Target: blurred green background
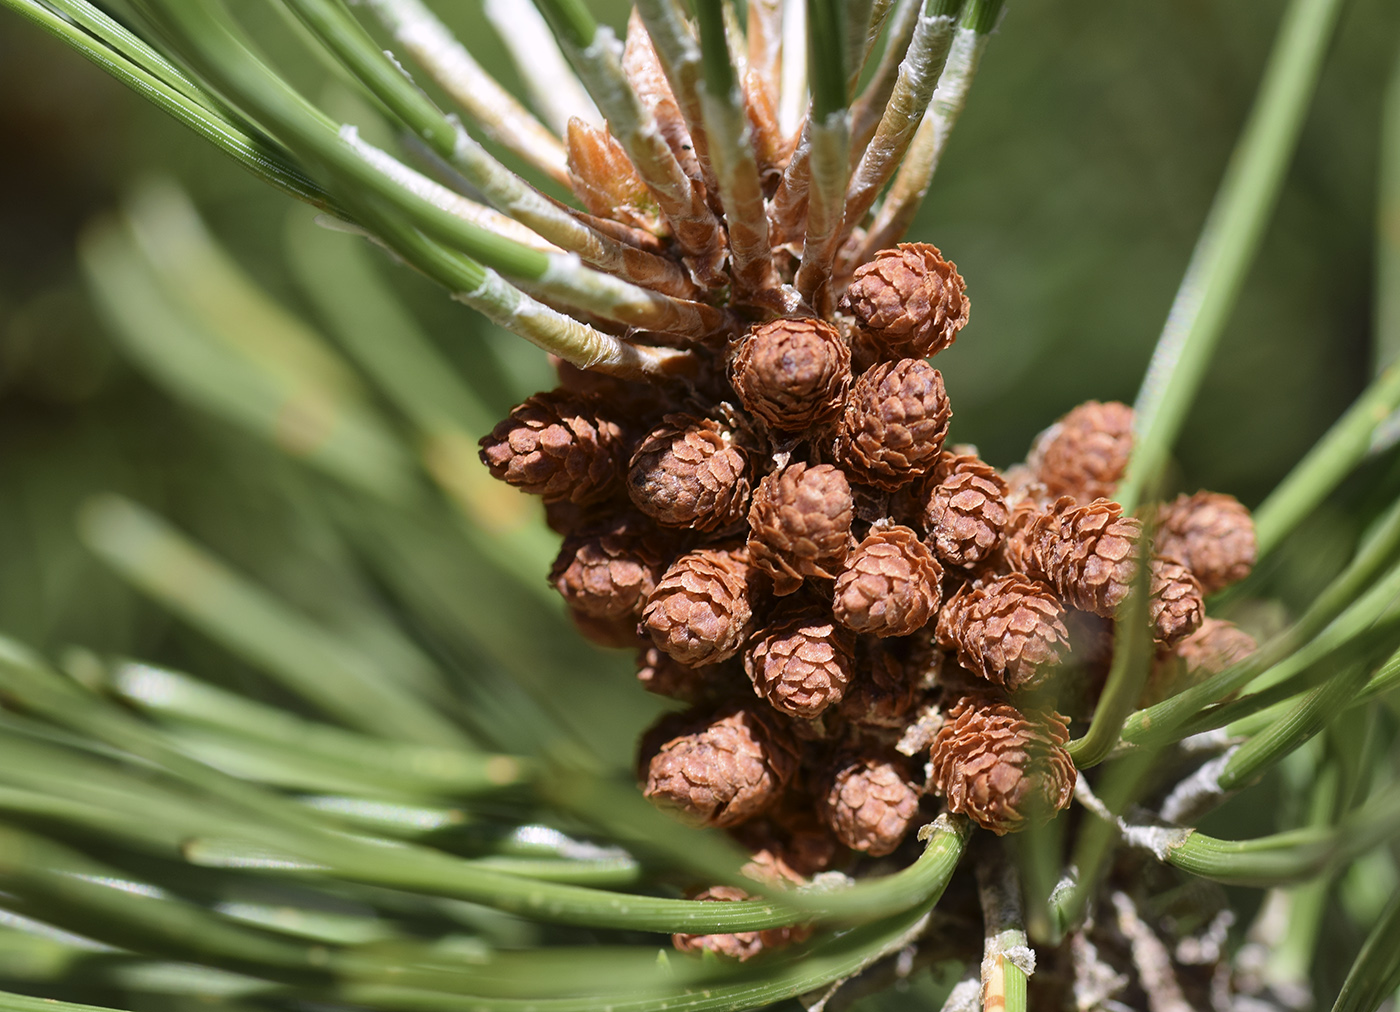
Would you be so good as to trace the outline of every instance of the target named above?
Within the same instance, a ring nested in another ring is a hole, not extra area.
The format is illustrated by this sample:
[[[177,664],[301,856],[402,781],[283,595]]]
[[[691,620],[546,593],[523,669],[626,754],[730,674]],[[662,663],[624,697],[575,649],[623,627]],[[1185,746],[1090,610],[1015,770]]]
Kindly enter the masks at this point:
[[[288,600],[332,623],[348,619],[323,597],[327,579],[369,602],[379,593],[340,544],[328,540],[306,483],[319,482],[244,429],[181,405],[118,349],[85,286],[74,252],[80,233],[154,173],[171,177],[190,194],[215,237],[268,294],[318,328],[327,326],[289,264],[288,229],[305,231],[313,212],[272,191],[48,37],[4,14],[0,24],[0,441],[0,627],[46,652],[71,644],[154,659],[240,684],[255,676],[227,654],[127,589],[82,546],[75,529],[78,507],[94,493],[114,489],[149,507]],[[998,466],[1019,460],[1034,433],[1085,398],[1131,400],[1260,75],[1283,3],[1201,0],[1172,4],[1022,0],[1010,4],[912,236],[937,243],[961,267],[973,302],[972,320],[955,349],[939,358],[955,408],[954,439],[975,443]],[[1358,0],[1349,4],[1273,225],[1179,449],[1179,485],[1224,490],[1255,503],[1345,407],[1371,374],[1378,173],[1383,99],[1400,36],[1400,7],[1389,0]],[[495,416],[552,379],[541,353],[500,333],[422,280],[376,257],[414,316]],[[312,64],[296,67],[306,87],[352,117],[358,101]],[[294,53],[296,28],[252,3],[246,12],[271,48]],[[489,39],[490,27],[470,3],[448,15],[466,36]],[[1319,534],[1348,524],[1345,502],[1313,523]],[[533,506],[511,499],[503,507],[539,527]],[[598,5],[618,24],[623,7]],[[585,650],[565,637],[560,651]],[[501,47],[477,45],[486,60]],[[512,69],[490,67],[509,83]]]

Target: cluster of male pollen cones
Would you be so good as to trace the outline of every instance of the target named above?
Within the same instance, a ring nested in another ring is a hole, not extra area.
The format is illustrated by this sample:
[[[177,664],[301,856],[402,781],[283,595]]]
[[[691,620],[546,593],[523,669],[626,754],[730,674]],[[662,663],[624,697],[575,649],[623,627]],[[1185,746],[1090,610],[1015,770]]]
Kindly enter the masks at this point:
[[[928,360],[951,346],[970,316],[963,277],[935,246],[919,242],[886,246],[889,225],[869,216],[872,179],[883,184],[909,137],[892,140],[881,120],[840,163],[845,197],[834,207],[818,166],[822,123],[812,117],[785,135],[772,114],[773,95],[756,54],[736,88],[746,118],[744,164],[708,139],[668,84],[679,68],[664,65],[675,40],[654,40],[634,15],[621,65],[655,116],[657,151],[679,174],[667,188],[612,135],[576,120],[568,128],[568,179],[600,229],[636,246],[626,272],[635,283],[696,300],[718,321],[703,332],[650,332],[655,345],[685,350],[685,367],[620,378],[559,363],[560,386],[527,399],[482,440],[482,459],[496,477],[544,499],[549,524],[564,540],[550,577],[583,635],[604,646],[635,649],[644,687],[690,704],[643,735],[638,771],[646,796],[690,823],[725,828],[754,853],[750,875],[769,884],[800,883],[861,853],[888,856],[942,804],[1000,836],[1046,821],[1070,803],[1077,773],[1066,746],[1073,722],[1088,717],[1112,660],[1114,616],[1137,583],[1146,587],[1157,658],[1143,702],[1163,699],[1253,650],[1248,634],[1205,616],[1204,597],[1245,576],[1255,557],[1251,515],[1231,496],[1199,492],[1160,508],[1151,536],[1112,499],[1133,445],[1131,408],[1089,401],[1039,436],[1024,463],[1000,472],[969,446],[948,443],[952,408],[942,375]],[[742,959],[803,936],[787,930],[674,938],[679,949],[708,948]],[[751,4],[751,53],[762,54],[765,4]],[[723,885],[696,893],[712,901],[744,899],[743,890]]]

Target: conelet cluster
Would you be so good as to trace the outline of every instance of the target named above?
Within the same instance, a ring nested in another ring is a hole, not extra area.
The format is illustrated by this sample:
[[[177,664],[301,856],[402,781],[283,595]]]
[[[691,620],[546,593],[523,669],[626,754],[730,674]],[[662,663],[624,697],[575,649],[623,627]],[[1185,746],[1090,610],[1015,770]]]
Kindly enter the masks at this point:
[[[493,475],[544,500],[549,524],[564,540],[549,577],[582,634],[601,645],[635,650],[643,687],[690,704],[644,733],[637,768],[646,797],[690,823],[727,829],[752,852],[751,876],[770,883],[799,883],[860,853],[888,856],[942,805],[999,835],[1045,821],[1069,804],[1077,773],[1067,749],[1071,725],[1088,717],[1111,661],[1114,617],[1147,558],[1150,618],[1158,654],[1143,702],[1163,699],[1253,650],[1248,634],[1205,615],[1204,597],[1244,577],[1255,559],[1252,518],[1233,497],[1203,491],[1161,506],[1146,554],[1141,523],[1112,499],[1132,448],[1132,410],[1123,404],[1086,402],[1036,438],[1025,461],[1002,472],[948,437],[953,412],[942,374],[928,360],[951,346],[970,316],[963,277],[935,246],[910,242],[868,253],[865,227],[846,229],[815,284],[810,283],[815,205],[808,195],[811,125],[780,137],[761,75],[746,75],[741,88],[761,187],[762,229],[726,210],[713,183],[721,169],[676,104],[639,20],[634,17],[624,62],[638,90],[651,95],[659,129],[695,200],[687,209],[666,204],[612,136],[576,121],[568,131],[569,179],[597,225],[644,244],[658,291],[681,277],[730,322],[705,338],[659,333],[648,339],[687,349],[688,371],[639,381],[560,366],[560,386],[527,399],[482,440],[481,456]],[[799,928],[749,934],[675,937],[679,949],[708,948],[742,959],[802,936]],[[745,897],[728,885],[697,894],[719,903]],[[718,232],[701,234],[699,221],[718,222]]]

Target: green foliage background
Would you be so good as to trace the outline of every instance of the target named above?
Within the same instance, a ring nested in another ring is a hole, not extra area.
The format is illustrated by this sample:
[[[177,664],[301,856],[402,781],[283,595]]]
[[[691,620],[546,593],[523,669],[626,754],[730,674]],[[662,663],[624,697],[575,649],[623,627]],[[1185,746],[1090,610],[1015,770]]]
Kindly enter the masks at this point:
[[[109,489],[128,494],[331,628],[355,626],[345,601],[379,604],[380,592],[325,529],[313,477],[240,430],[177,404],[116,352],[80,280],[74,250],[80,232],[150,174],[170,175],[191,194],[217,237],[270,294],[320,325],[287,260],[287,230],[310,217],[52,40],[0,16],[0,459],[0,629],[52,655],[75,643],[101,653],[147,658],[290,705],[262,675],[120,583],[77,539],[76,515],[89,496]],[[1085,398],[1131,400],[1255,89],[1283,3],[1204,0],[1168,5],[1026,0],[1010,5],[913,235],[939,244],[967,277],[973,317],[957,346],[939,359],[956,410],[953,439],[974,442],[998,466],[1020,459],[1034,433]],[[1377,347],[1375,274],[1384,97],[1395,72],[1400,7],[1384,0],[1349,3],[1274,222],[1179,448],[1175,484],[1232,492],[1250,504],[1263,496],[1354,398],[1387,353]],[[388,270],[408,306],[495,414],[552,381],[542,354],[494,329],[406,270]],[[1363,468],[1273,566],[1273,587],[1285,602],[1306,601],[1341,566],[1363,520],[1400,488],[1392,454]],[[586,648],[560,625],[550,628],[541,680],[574,687],[581,674],[626,685],[629,660]],[[303,66],[303,87],[351,113],[357,100],[318,66]],[[294,28],[268,10],[260,40],[290,51]],[[452,26],[470,38],[492,30],[469,10],[457,12]],[[637,692],[636,710],[615,716],[618,726],[636,727],[655,706]],[[1358,943],[1337,944],[1340,975]],[[326,585],[349,590],[329,601]]]

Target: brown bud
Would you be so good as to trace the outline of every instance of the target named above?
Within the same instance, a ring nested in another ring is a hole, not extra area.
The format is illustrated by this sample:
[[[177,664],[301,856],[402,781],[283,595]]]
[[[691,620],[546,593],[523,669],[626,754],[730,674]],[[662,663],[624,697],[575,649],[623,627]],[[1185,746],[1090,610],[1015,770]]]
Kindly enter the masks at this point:
[[[848,555],[845,568],[837,578],[834,591],[833,608],[836,619],[849,629],[882,637],[910,635],[935,617],[941,597],[942,568],[914,531],[904,526],[890,525],[875,529]]]
[[[1135,547],[1140,534],[1140,523],[1136,518],[1123,516],[1121,506],[1105,499],[1098,499],[1084,506],[1075,506],[1072,499],[1062,496],[1051,511],[1036,517],[1029,534],[1029,574],[1050,584],[1065,602],[1076,608],[1105,617],[1112,617],[1117,607],[1128,596],[1136,570]]]
[[[571,117],[566,130],[567,162],[571,188],[588,212],[601,218],[614,220],[648,231],[660,231],[661,221],[654,200],[622,146],[607,130],[592,126],[578,117]]]
[[[782,596],[796,591],[805,577],[833,578],[848,554],[853,510],[852,492],[843,471],[830,465],[811,466],[798,462],[765,477],[754,494],[748,520],[751,527],[748,542],[753,564],[772,575],[775,595]]]
[[[572,609],[599,618],[635,617],[670,562],[672,550],[669,540],[636,517],[618,519],[602,532],[586,535],[575,535],[565,539],[551,571],[549,581]]]
[[[1151,579],[1148,609],[1155,642],[1170,648],[1200,628],[1205,616],[1204,602],[1200,585],[1188,569],[1174,560],[1158,556],[1151,560]]]
[[[745,549],[706,548],[688,552],[677,559],[663,575],[644,607],[641,625],[658,647],[679,663],[694,666],[716,663],[734,655],[744,643],[752,616],[750,569]]]
[[[1111,498],[1124,473],[1133,444],[1133,410],[1123,403],[1090,401],[1076,407],[1038,437],[1027,461],[1052,497],[1069,496],[1083,504],[1097,498]]]
[[[989,696],[971,695],[960,698],[951,708],[930,749],[933,787],[945,795],[950,812],[964,813],[981,826],[1001,836],[1045,821],[1069,804],[1077,775],[1072,759],[1063,746],[1068,740],[1068,728],[1060,715],[1051,711],[1023,711]]]
[[[676,809],[684,821],[723,827],[738,824],[770,808],[798,769],[797,748],[775,718],[761,712],[762,704],[732,704],[719,711],[703,729],[665,741],[646,765],[645,797],[662,806]]]
[[[621,427],[606,417],[600,402],[559,391],[533,395],[516,408],[481,441],[480,457],[493,476],[525,491],[543,497],[547,502],[566,499],[578,505],[602,501],[612,492],[625,464],[625,447]]]
[[[633,455],[628,472],[628,492],[637,507],[663,525],[707,531],[729,526],[742,518],[747,507],[750,489],[746,473],[746,456],[740,448],[732,444],[729,431],[713,419],[673,413],[647,435]]]
[[[755,931],[701,935],[678,933],[672,936],[673,945],[679,951],[692,953],[704,950],[743,962],[767,950],[779,949],[805,940],[812,934],[810,927],[796,925]],[[733,902],[752,899],[744,890],[731,886],[714,886],[701,891],[690,898],[698,901],[721,902]]]
[[[902,841],[918,813],[918,793],[912,785],[908,761],[896,753],[873,755],[845,756],[838,760],[830,773],[825,792],[818,799],[818,812],[844,845],[877,857],[892,853]]]
[[[999,544],[1010,518],[1010,511],[1006,503],[1007,485],[994,468],[974,456],[944,453],[934,476],[936,480],[927,491],[922,520],[938,558],[947,564],[966,568],[982,563],[992,554]]]
[[[819,319],[792,318],[776,320],[755,328],[742,343],[731,367],[732,384],[745,408],[775,430],[797,432],[832,421],[841,413],[850,379],[850,352],[835,327]]]
[[[844,466],[859,481],[892,491],[933,469],[939,460],[952,413],[940,373],[922,359],[907,359],[877,365],[857,378],[848,397],[836,453]]]
[[[924,358],[950,347],[968,318],[969,308],[964,282],[953,263],[944,259],[937,248],[925,243],[908,243],[877,252],[871,261],[856,268],[843,304],[859,322],[862,355],[867,361],[903,358]]]
[[[792,717],[811,718],[840,701],[854,674],[854,635],[833,621],[829,613],[811,609],[780,621],[755,635],[745,655],[745,668],[758,695],[764,698],[776,709]]]
[[[1159,509],[1155,546],[1159,554],[1182,562],[1198,580],[1204,593],[1209,595],[1244,578],[1252,569],[1257,551],[1253,520],[1247,508],[1232,496],[1208,491],[1189,496],[1184,495]]]
[[[1140,704],[1145,707],[1166,699],[1248,658],[1258,648],[1254,638],[1228,621],[1206,617],[1199,629],[1179,642],[1170,653],[1159,655]]]
[[[1063,611],[1051,588],[1017,572],[979,584],[967,583],[946,603],[938,619],[937,638],[944,647],[957,650],[960,666],[1010,691],[1040,684],[1068,646],[1068,632],[1062,619]]]

